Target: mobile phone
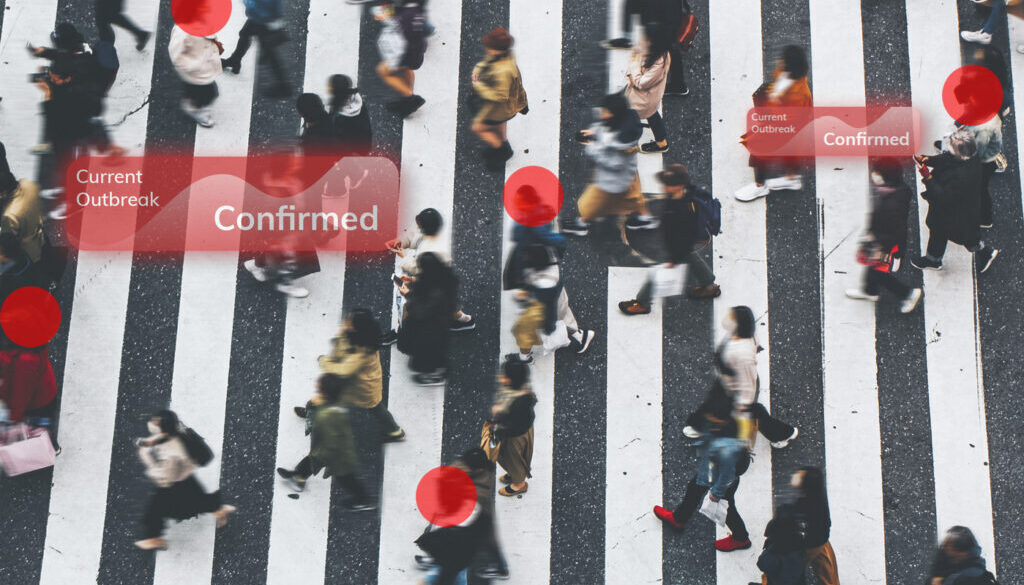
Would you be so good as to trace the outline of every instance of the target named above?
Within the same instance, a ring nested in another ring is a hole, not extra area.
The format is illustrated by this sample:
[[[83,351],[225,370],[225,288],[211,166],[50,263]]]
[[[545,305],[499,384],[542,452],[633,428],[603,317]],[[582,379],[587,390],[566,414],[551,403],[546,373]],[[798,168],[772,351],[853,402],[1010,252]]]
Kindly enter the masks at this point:
[[[403,280],[397,275],[393,275],[392,279],[395,285],[399,287],[403,286],[404,284]]]

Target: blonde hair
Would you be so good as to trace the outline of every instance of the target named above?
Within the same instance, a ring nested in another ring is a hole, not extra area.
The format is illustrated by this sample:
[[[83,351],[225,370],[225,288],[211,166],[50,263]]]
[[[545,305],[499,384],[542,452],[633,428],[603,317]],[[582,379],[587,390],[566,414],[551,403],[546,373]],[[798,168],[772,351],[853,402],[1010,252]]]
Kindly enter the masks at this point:
[[[951,135],[949,139],[949,144],[950,152],[959,158],[966,160],[973,158],[977,153],[977,145],[973,133],[965,128],[960,128]]]

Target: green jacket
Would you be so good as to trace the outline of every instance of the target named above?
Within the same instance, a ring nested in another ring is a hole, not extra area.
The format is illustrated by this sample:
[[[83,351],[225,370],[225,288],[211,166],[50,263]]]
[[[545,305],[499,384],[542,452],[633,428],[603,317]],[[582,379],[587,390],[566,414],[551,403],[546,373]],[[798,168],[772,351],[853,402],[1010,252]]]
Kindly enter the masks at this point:
[[[328,478],[334,475],[342,476],[355,473],[357,462],[352,431],[347,409],[336,404],[319,407],[312,426],[310,456],[313,461],[313,470],[315,474],[325,468],[324,477]]]

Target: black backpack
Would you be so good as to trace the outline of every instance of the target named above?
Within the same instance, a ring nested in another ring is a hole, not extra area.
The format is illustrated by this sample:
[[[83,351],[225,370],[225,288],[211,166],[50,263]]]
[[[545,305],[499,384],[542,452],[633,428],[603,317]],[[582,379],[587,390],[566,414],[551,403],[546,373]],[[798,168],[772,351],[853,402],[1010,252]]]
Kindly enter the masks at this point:
[[[214,455],[211,449],[203,437],[190,428],[183,426],[180,435],[185,447],[187,453],[190,459],[199,466],[207,466],[212,460]]]

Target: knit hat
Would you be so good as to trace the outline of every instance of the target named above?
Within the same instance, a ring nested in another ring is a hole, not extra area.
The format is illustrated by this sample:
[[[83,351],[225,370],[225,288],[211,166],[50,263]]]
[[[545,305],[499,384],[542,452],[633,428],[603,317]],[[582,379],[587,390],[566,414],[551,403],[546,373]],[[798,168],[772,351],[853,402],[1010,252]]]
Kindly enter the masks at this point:
[[[514,39],[504,27],[498,27],[482,37],[482,42],[484,46],[490,49],[501,51],[507,51],[514,45]]]
[[[670,186],[688,185],[690,181],[688,170],[683,164],[671,164],[661,171],[656,173],[656,177],[663,185]]]

